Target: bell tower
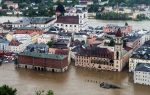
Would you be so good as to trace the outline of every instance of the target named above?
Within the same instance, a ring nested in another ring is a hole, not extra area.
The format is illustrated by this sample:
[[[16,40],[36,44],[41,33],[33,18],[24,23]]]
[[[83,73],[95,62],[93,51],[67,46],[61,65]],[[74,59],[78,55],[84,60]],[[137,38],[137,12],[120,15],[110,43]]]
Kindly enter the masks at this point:
[[[119,71],[119,73],[122,69],[122,50],[123,46],[122,39],[122,33],[120,29],[121,28],[119,28],[116,34],[115,44],[114,49],[114,71]]]

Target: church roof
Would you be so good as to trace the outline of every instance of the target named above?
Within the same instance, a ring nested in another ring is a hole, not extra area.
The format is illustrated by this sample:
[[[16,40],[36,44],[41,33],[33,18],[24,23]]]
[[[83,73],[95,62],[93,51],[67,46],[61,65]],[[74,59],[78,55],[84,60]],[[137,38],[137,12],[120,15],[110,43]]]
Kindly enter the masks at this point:
[[[122,33],[120,28],[119,28],[116,34],[116,37],[122,37]]]

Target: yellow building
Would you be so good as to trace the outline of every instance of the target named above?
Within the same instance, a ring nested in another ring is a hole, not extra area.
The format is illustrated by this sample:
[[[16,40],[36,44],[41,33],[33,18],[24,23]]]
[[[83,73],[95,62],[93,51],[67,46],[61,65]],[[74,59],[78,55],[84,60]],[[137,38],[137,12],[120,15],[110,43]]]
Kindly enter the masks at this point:
[[[32,43],[37,43],[38,38],[39,36],[39,34],[35,32],[31,33],[30,35],[32,39]]]
[[[13,36],[14,32],[8,32],[10,33],[6,34],[6,39],[9,41],[11,41]]]

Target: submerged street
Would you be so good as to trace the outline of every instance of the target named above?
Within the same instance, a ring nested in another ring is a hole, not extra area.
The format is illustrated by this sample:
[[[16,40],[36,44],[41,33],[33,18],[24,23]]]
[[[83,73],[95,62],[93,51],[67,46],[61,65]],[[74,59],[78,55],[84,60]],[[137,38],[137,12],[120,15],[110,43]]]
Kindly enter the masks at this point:
[[[6,84],[14,88],[17,88],[17,95],[34,95],[36,90],[45,90],[45,91],[49,90],[53,90],[55,95],[149,95],[150,91],[149,92],[150,86],[135,84],[133,82],[132,74],[127,72],[127,70],[123,70],[122,72],[102,71],[91,70],[89,69],[84,68],[74,67],[74,63],[70,64],[69,70],[63,73],[55,73],[43,71],[38,71],[21,68],[15,68],[13,63],[5,63],[0,66],[0,85]],[[124,89],[105,89],[100,87],[100,83],[101,83],[104,82],[115,84],[122,87]]]

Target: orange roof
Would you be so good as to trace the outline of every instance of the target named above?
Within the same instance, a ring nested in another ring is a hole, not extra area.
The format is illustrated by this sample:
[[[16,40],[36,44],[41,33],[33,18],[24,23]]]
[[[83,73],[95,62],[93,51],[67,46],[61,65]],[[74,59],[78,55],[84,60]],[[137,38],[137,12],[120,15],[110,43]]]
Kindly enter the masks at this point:
[[[34,32],[28,35],[32,36],[30,37],[37,35],[39,33]]]

